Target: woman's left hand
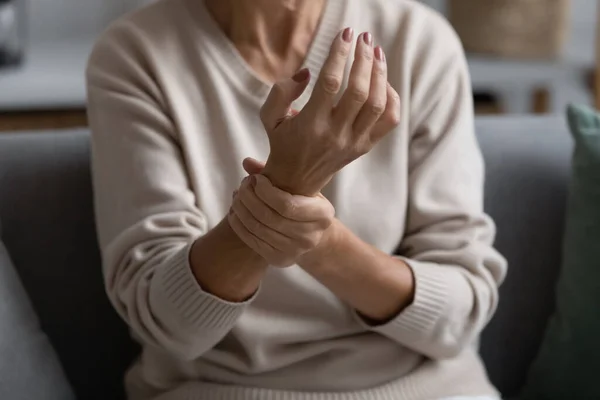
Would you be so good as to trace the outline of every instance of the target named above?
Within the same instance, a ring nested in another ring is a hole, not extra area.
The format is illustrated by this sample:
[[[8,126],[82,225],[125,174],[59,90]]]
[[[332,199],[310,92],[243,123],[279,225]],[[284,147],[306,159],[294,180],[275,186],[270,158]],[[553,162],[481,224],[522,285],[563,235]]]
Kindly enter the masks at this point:
[[[233,203],[228,218],[230,225],[242,241],[265,259],[269,264],[279,267],[287,267],[293,265],[299,257],[319,245],[324,234],[334,220],[335,210],[329,201],[322,195],[311,197],[292,195],[273,186],[267,178],[261,175],[252,175],[245,179],[237,193],[235,193]]]

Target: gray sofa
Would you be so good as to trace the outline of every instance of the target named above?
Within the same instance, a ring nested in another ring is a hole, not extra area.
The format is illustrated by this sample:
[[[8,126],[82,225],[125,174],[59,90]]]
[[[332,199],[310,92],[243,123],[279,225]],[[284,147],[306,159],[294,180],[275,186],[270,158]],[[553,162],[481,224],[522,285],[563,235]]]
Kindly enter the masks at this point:
[[[1,235],[44,331],[57,353],[69,382],[79,399],[123,399],[122,375],[138,350],[129,338],[126,327],[111,309],[103,290],[99,255],[95,237],[88,158],[89,152],[87,131],[79,131],[0,134],[0,209]],[[516,394],[525,379],[528,367],[536,353],[548,319],[554,307],[553,296],[561,254],[561,242],[570,156],[572,145],[564,120],[558,117],[539,118],[523,117],[519,118],[484,118],[477,121],[478,133],[487,164],[486,209],[496,220],[498,228],[497,247],[508,258],[510,265],[508,277],[501,289],[501,303],[496,315],[482,336],[481,350],[492,380],[508,398]],[[29,367],[27,363],[9,363],[0,356],[0,372]],[[0,346],[7,337],[0,328]],[[0,326],[7,328],[0,309]],[[35,398],[15,394],[14,398]],[[19,376],[27,376],[26,369]]]

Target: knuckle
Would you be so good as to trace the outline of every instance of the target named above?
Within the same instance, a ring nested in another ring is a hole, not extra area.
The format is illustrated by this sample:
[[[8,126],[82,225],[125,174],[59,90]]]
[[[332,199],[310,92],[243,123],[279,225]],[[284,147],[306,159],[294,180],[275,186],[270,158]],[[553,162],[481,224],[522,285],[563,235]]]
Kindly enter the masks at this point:
[[[352,99],[357,102],[360,103],[364,103],[367,101],[369,94],[368,90],[360,86],[353,86],[350,90],[350,94]]]
[[[352,154],[356,157],[360,157],[364,155],[369,152],[370,148],[365,142],[364,140],[360,140],[362,141],[357,141],[352,148]]]
[[[400,118],[398,112],[394,110],[392,110],[388,113],[387,114],[386,119],[389,124],[393,126],[395,126],[399,124],[400,122]]]
[[[326,147],[334,151],[335,152],[340,152],[346,150],[348,146],[348,139],[341,135],[339,136],[327,136],[325,139],[327,140]]]
[[[323,204],[322,209],[323,213],[321,218],[318,220],[326,227],[324,228],[328,228],[334,220],[336,211],[332,203],[328,201],[324,196],[323,198]]]
[[[368,61],[372,61],[374,56],[374,53],[373,48],[365,46],[361,52],[360,51],[360,56],[364,59]]]
[[[394,90],[392,90],[391,97],[391,101],[394,105],[395,107],[399,107],[401,103],[399,94]]]
[[[321,82],[324,91],[330,94],[336,94],[340,90],[342,83],[341,78],[333,74],[327,73],[322,76]]]
[[[334,211],[332,211],[328,210],[328,214],[326,217],[322,218],[318,221],[319,228],[324,230],[329,228],[333,222],[334,216]],[[333,209],[333,207],[330,208]]]
[[[371,100],[369,105],[370,107],[370,112],[378,116],[382,115],[385,112],[386,104],[384,103],[379,99],[374,99],[372,100]]]
[[[342,45],[338,47],[335,52],[335,57],[341,58],[345,59],[349,55],[350,51],[350,45]]]

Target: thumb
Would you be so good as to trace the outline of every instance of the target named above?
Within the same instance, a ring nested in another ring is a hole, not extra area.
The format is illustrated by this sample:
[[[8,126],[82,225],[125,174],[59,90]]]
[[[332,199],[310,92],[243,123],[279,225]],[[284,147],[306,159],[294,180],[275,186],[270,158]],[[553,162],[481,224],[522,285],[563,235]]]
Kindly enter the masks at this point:
[[[242,165],[244,169],[249,175],[253,175],[260,174],[264,168],[266,164],[262,162],[250,157],[249,157],[245,159],[244,158]]]
[[[292,102],[298,98],[305,90],[310,80],[310,72],[308,68],[303,68],[296,73],[293,77],[278,82],[274,84],[260,112],[261,119],[267,131],[274,129],[288,114]]]

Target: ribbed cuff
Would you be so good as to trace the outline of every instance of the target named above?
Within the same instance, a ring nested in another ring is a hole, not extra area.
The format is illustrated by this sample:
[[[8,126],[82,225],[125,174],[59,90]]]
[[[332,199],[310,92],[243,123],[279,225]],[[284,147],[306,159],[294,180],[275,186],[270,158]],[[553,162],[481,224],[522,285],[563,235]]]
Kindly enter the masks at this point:
[[[431,338],[438,325],[441,318],[445,318],[448,305],[452,297],[451,291],[456,288],[463,288],[464,280],[460,273],[453,268],[446,268],[437,264],[422,262],[401,258],[412,269],[415,280],[415,293],[413,303],[388,322],[380,325],[371,325],[356,313],[362,325],[371,330],[376,331],[390,338],[411,348]]]
[[[159,308],[163,308],[168,315],[174,311],[176,315],[171,315],[169,319],[175,318],[181,323],[190,328],[204,331],[209,330],[227,330],[232,327],[248,305],[255,299],[257,292],[247,301],[239,303],[228,302],[204,291],[198,283],[192,272],[189,260],[189,255],[192,243],[183,248],[158,270],[153,279],[156,290],[151,293],[154,298],[153,304]]]

